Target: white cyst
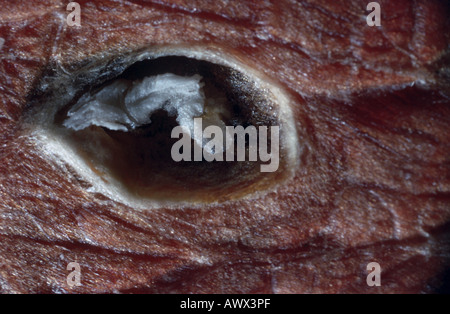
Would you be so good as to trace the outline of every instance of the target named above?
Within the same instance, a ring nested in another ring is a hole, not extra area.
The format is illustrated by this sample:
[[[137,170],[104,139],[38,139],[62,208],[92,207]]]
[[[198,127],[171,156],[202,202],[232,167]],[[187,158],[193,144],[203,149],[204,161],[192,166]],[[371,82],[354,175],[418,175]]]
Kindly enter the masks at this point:
[[[94,94],[88,93],[82,96],[68,113],[68,118],[62,124],[67,128],[79,131],[93,125],[103,127],[117,131],[129,131],[143,125],[152,123],[150,117],[157,110],[164,110],[171,116],[175,116],[178,123],[185,130],[193,134],[193,119],[202,115],[204,110],[205,98],[203,88],[202,78],[199,74],[189,77],[180,76],[170,73],[149,77],[136,81],[132,81],[121,79],[115,81],[99,90]]]

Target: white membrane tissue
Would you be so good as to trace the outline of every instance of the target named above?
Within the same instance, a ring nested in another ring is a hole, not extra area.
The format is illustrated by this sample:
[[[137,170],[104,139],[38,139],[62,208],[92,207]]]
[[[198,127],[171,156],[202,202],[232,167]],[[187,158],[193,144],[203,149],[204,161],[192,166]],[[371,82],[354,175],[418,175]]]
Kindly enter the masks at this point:
[[[170,73],[149,77],[136,81],[132,81],[121,79],[117,80],[94,93],[88,93],[82,96],[68,113],[68,118],[62,124],[66,127],[78,131],[93,125],[107,128],[111,130],[122,131],[128,131],[147,124],[151,123],[150,115],[160,109],[165,110],[170,116],[174,116],[181,127],[193,135],[193,119],[202,115],[204,109],[205,97],[202,89],[204,85],[201,81],[202,77],[198,74],[191,77],[180,76]]]

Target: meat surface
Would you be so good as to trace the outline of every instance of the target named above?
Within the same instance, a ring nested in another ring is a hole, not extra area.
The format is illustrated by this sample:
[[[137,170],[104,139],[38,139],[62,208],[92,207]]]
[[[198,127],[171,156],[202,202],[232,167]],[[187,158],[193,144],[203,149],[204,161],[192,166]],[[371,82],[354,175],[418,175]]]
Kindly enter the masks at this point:
[[[0,56],[0,293],[174,293],[412,293],[441,291],[450,263],[450,7],[446,0],[379,1],[382,9],[382,27],[369,27],[366,23],[368,1],[283,0],[245,1],[168,0],[130,1],[115,0],[81,1],[81,28],[66,25],[66,1],[7,1],[0,6],[0,37],[4,39]],[[138,210],[97,193],[91,193],[85,181],[72,169],[42,153],[40,145],[23,126],[37,88],[64,73],[69,76],[93,64],[114,67],[114,61],[131,51],[164,45],[213,49],[224,56],[229,55],[282,86],[293,100],[292,107],[298,139],[303,148],[294,177],[258,197],[200,206]],[[381,287],[368,287],[366,265],[377,261],[382,267]],[[81,286],[71,288],[67,284],[67,264],[78,262],[81,268]]]

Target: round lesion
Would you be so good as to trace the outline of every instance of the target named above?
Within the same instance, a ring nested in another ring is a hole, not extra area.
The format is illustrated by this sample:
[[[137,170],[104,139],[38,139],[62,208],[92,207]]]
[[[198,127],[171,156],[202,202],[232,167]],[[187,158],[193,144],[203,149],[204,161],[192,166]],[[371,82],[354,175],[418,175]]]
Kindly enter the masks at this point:
[[[57,112],[53,123],[60,128],[64,128],[68,141],[90,169],[107,185],[112,184],[118,185],[135,197],[162,202],[180,202],[207,203],[240,198],[275,185],[285,178],[288,165],[286,147],[282,144],[280,148],[279,161],[279,169],[272,173],[264,173],[260,171],[261,162],[248,161],[248,145],[246,145],[247,155],[246,161],[227,161],[224,153],[224,161],[185,161],[175,162],[171,155],[171,147],[179,140],[171,137],[171,132],[178,124],[176,118],[163,110],[154,111],[150,117],[151,122],[133,129],[123,130],[115,130],[93,125],[81,130],[67,130],[64,125],[68,112],[80,95]],[[214,124],[214,119],[227,126],[280,126],[280,111],[278,105],[269,94],[267,90],[260,90],[250,77],[229,67],[191,58],[175,56],[168,56],[136,62],[117,77],[97,86],[89,87],[90,93],[94,93],[116,80],[138,81],[146,77],[169,73],[184,77],[198,74],[202,76],[203,90],[205,98],[204,112],[200,117]]]

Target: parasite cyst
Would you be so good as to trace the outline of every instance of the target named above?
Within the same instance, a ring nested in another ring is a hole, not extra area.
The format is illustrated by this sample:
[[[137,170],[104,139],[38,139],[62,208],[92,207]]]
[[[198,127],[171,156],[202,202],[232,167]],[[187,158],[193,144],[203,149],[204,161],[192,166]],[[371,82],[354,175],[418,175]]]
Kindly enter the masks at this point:
[[[34,117],[52,143],[52,147],[61,158],[67,160],[92,186],[91,190],[109,195],[120,201],[143,205],[138,207],[156,207],[160,204],[221,202],[250,196],[275,186],[290,175],[290,166],[295,158],[296,148],[290,146],[287,138],[291,138],[289,120],[286,115],[288,105],[277,102],[276,94],[268,88],[264,88],[249,75],[228,66],[190,57],[169,55],[135,61],[114,77],[100,82],[93,80],[76,88],[71,99],[63,104],[51,93],[41,97],[44,103]],[[206,137],[196,137],[196,128],[200,128],[200,133],[211,130],[211,126],[220,132],[210,136],[216,143],[223,143],[223,151],[218,149],[219,145],[211,145]],[[229,131],[244,130],[266,131],[264,137],[248,132],[241,142],[236,134]],[[261,139],[267,140],[264,158],[256,159],[252,144],[260,145],[256,152],[262,152]],[[180,145],[182,132],[189,135],[186,145]],[[205,155],[199,159],[193,152],[197,149],[203,150]],[[172,135],[178,126],[181,130],[178,139]],[[275,166],[273,171],[265,172],[270,162]],[[239,150],[239,143],[245,145],[245,151]],[[174,152],[186,158],[174,158]],[[276,127],[278,133],[268,132]],[[277,157],[275,163],[269,157]],[[214,155],[218,158],[206,158]]]

